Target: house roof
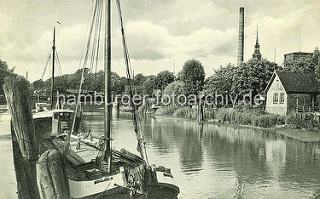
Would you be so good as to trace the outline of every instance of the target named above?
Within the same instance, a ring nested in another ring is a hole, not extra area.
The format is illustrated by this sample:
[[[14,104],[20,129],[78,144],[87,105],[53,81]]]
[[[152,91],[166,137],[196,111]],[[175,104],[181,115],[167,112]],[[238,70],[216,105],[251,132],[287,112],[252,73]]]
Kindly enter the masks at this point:
[[[286,92],[291,93],[320,93],[320,85],[318,81],[316,80],[316,76],[313,74],[306,74],[298,72],[278,71],[276,71],[273,75],[266,89],[266,91],[268,90],[277,74]]]

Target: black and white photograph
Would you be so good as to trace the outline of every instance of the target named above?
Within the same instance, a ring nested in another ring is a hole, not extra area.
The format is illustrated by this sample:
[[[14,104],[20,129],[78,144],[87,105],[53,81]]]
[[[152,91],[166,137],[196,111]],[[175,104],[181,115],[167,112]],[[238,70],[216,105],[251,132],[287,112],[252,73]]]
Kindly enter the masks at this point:
[[[320,0],[68,0],[0,0],[0,199],[193,199],[320,199]]]

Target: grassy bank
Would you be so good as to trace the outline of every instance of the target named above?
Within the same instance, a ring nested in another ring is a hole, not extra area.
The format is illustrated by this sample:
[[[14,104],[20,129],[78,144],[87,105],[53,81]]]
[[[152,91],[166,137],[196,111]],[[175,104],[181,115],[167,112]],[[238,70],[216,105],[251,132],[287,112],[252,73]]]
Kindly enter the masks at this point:
[[[244,110],[228,108],[221,108],[215,109],[206,108],[204,111],[204,118],[205,122],[210,122],[241,125],[252,127],[264,128],[266,130],[272,131],[290,138],[298,140],[305,142],[320,142],[320,134],[319,130],[320,128],[319,121],[313,115],[304,113],[299,113],[289,114],[288,116],[272,115],[265,112],[261,110],[253,109],[244,109]],[[157,114],[167,116],[190,119],[196,120],[197,116],[197,109],[188,107],[163,107],[157,111]]]

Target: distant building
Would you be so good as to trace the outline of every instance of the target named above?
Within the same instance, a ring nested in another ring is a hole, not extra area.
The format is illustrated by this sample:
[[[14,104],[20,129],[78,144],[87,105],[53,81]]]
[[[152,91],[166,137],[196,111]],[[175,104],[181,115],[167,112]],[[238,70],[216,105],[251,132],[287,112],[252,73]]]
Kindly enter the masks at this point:
[[[292,61],[290,62],[294,61],[303,60],[311,59],[313,57],[313,53],[301,52],[294,52],[292,53],[284,54],[284,60],[287,61]]]
[[[252,56],[253,59],[261,60],[262,56],[260,52],[260,46],[258,36],[258,26],[257,28],[256,43],[254,48],[254,52]]]
[[[266,106],[266,111],[270,113],[282,115],[286,115],[290,112],[303,111],[319,111],[320,97],[320,86],[314,74],[305,74],[296,72],[292,72],[276,71],[272,76],[266,88],[267,95]]]

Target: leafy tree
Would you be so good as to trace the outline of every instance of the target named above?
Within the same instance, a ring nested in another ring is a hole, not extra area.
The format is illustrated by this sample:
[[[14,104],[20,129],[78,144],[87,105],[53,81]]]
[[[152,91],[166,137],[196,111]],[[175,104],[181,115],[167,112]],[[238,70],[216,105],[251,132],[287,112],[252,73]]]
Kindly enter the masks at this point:
[[[157,88],[158,88],[162,90],[169,84],[174,81],[174,75],[173,73],[166,70],[164,71],[163,71],[157,74],[155,82]]]
[[[8,66],[6,62],[0,59],[0,68],[6,71],[10,71],[8,69]]]
[[[9,70],[8,64],[4,61],[0,59],[0,103],[5,103],[5,100],[3,88],[4,78],[9,75],[13,74],[14,68],[10,69]]]
[[[125,89],[125,85],[122,84],[120,77],[117,73],[113,72],[112,71],[111,78],[111,91],[115,94],[121,94],[123,93]]]
[[[315,74],[318,82],[320,83],[320,64],[318,64],[315,69]]]
[[[284,60],[284,67],[283,69],[287,71],[297,72],[308,73],[314,73],[318,64],[318,57],[314,57],[310,58],[306,58],[302,59],[303,58],[293,61]]]
[[[231,91],[233,95],[239,95],[241,96],[250,92],[251,90],[253,95],[260,94],[262,94],[264,91],[274,71],[280,69],[280,67],[275,63],[267,61],[269,60],[264,59],[260,60],[255,59],[251,59],[245,63],[242,64],[238,67],[237,67],[233,76],[232,85]]]
[[[191,60],[186,61],[181,72],[181,77],[180,75],[181,80],[185,83],[185,85],[188,89],[188,94],[193,94],[197,95],[200,91],[202,91],[204,85],[205,75],[204,69],[203,65],[198,61],[193,59]]]
[[[41,78],[40,80],[36,80],[34,83],[33,81],[34,87],[36,90],[40,90],[45,88],[45,80],[44,82]]]
[[[142,74],[141,73],[137,74],[134,78],[134,85],[138,86],[142,86],[143,84],[146,79],[146,77]]]
[[[55,77],[55,87],[59,90],[75,89],[79,89],[81,78],[81,76],[82,70],[78,70],[73,74],[68,74],[61,76]],[[95,91],[100,92],[104,91],[104,72],[100,71],[96,73],[88,73],[86,70],[84,75],[85,77],[82,89],[87,90],[91,90]],[[111,91],[115,94],[120,94],[124,92],[124,88],[127,83],[127,81],[120,78],[118,74],[113,72],[112,71],[111,78]],[[51,78],[45,81],[39,80],[38,80],[34,82],[34,85],[36,89],[50,89],[51,85]]]
[[[211,76],[206,79],[204,89],[204,93],[208,95],[209,94],[213,95],[216,91],[218,94],[231,93],[231,89],[233,81],[233,77],[235,73],[236,69],[235,65],[229,64],[225,67],[220,66],[222,67],[219,68],[221,69],[215,70],[215,74]]]
[[[151,75],[151,76],[146,77],[146,80],[144,81],[142,86],[143,90],[143,94],[151,96],[153,95],[153,91],[155,87],[156,80],[156,76]]]
[[[175,97],[175,104],[177,104],[179,99],[178,98],[179,95],[183,95],[186,96],[188,92],[188,88],[185,86],[184,82],[180,81],[176,81],[171,83],[165,88],[163,93],[166,95],[172,96],[174,93]]]

